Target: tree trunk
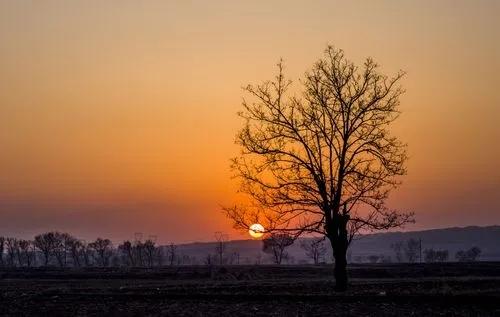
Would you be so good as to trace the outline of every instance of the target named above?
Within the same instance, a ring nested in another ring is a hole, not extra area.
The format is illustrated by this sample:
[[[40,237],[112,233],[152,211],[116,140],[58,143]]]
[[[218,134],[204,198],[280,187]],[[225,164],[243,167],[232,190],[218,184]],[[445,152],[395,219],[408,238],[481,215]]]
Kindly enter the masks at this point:
[[[337,214],[334,219],[333,222],[329,228],[333,229],[328,236],[332,247],[333,253],[335,260],[334,275],[336,283],[335,287],[335,291],[342,292],[347,290],[348,277],[347,276],[347,261],[346,257],[348,245],[347,228],[347,223],[349,219],[349,215],[339,215]]]
[[[334,275],[336,283],[335,287],[335,291],[342,292],[347,290],[347,281],[348,283],[347,271],[346,248],[341,247],[337,247],[334,251],[335,264],[334,271]]]

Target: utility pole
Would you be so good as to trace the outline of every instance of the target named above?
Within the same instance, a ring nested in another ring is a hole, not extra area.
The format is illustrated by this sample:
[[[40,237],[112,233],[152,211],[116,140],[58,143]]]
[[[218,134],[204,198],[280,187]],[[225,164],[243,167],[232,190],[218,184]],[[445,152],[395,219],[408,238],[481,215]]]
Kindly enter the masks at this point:
[[[422,263],[422,240],[423,239],[419,238],[419,262]]]

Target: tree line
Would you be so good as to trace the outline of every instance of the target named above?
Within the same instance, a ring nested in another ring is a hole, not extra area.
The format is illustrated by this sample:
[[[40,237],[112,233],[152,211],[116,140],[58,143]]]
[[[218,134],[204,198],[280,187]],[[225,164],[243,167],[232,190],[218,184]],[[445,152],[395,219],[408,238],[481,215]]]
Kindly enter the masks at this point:
[[[399,241],[391,245],[391,248],[394,252],[396,262],[410,262],[408,263],[423,262],[431,263],[434,262],[447,262],[449,259],[449,250],[436,250],[433,248],[427,248],[422,250],[421,240],[413,239],[414,238],[403,241]],[[475,246],[467,250],[460,250],[455,253],[455,259],[460,262],[473,262],[478,260],[482,251],[479,247]]]
[[[177,251],[177,246],[173,243],[167,246],[158,246],[153,239],[131,241],[127,240],[116,246],[108,239],[100,237],[89,243],[68,233],[56,231],[37,234],[32,240],[21,239],[0,236],[0,267],[23,267],[46,266],[73,267],[86,267],[97,266],[101,267],[114,266],[135,266],[148,267],[179,264],[180,261],[188,262],[188,258],[180,256]]]
[[[433,248],[422,249],[421,240],[413,239],[395,242],[390,246],[394,253],[395,262],[391,256],[385,255],[370,255],[365,258],[371,263],[389,263],[393,262],[402,263],[412,263],[423,262],[427,263],[444,262],[448,262],[450,254],[448,250],[437,250]],[[295,239],[290,235],[283,233],[276,233],[263,240],[263,252],[270,255],[273,263],[280,264],[284,261],[290,260],[290,256],[286,249],[294,243]],[[304,239],[300,241],[300,247],[304,250],[306,257],[316,265],[326,263],[327,257],[327,248],[325,244],[325,238],[314,238]],[[455,254],[455,260],[459,262],[473,262],[478,260],[482,252],[479,247],[475,246],[465,250],[458,250]],[[356,257],[354,262],[363,262],[363,257]]]
[[[215,249],[200,259],[180,253],[177,245],[172,243],[165,246],[158,246],[154,238],[150,238],[143,241],[141,237],[137,237],[134,241],[126,240],[116,246],[108,239],[98,238],[90,242],[80,239],[68,233],[53,231],[36,235],[32,240],[20,239],[0,236],[0,267],[24,267],[47,266],[72,267],[106,267],[111,266],[150,267],[197,264],[210,265],[240,265],[240,254],[238,250],[228,250],[228,236],[220,232],[215,233]],[[394,262],[392,256],[382,255],[371,255],[365,258],[371,263],[388,263],[445,262],[449,261],[449,250],[422,249],[420,240],[414,239],[392,243],[391,248],[394,253]],[[285,262],[291,263],[293,259],[286,250],[296,242],[296,237],[284,233],[274,233],[262,240],[262,252],[268,255],[272,263],[280,265]],[[327,263],[327,246],[323,237],[314,237],[300,240],[300,246],[308,260],[316,265]],[[471,262],[479,260],[482,250],[478,247],[473,247],[467,250],[460,250],[455,253],[455,260],[461,262]],[[255,259],[255,264],[261,264],[262,259],[260,253]],[[360,256],[354,258],[354,262],[364,262]]]

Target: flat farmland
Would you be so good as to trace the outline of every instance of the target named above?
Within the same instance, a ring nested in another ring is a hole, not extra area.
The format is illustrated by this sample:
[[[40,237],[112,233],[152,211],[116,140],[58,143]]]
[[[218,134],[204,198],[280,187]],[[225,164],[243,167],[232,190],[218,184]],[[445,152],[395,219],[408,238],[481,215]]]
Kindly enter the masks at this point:
[[[350,265],[350,289],[345,293],[336,293],[333,289],[334,285],[332,265],[319,266],[186,266],[154,268],[87,268],[83,269],[29,268],[0,269],[0,315],[29,316],[43,315],[60,316],[212,316],[371,316],[375,315],[394,316],[441,316],[500,316],[500,262],[479,262],[473,263]]]

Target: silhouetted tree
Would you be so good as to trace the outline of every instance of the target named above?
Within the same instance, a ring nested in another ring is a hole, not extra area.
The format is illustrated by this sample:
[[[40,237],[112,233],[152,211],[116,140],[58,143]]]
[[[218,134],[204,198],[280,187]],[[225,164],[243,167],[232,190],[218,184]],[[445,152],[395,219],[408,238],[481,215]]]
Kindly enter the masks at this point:
[[[294,243],[294,237],[288,234],[284,233],[273,233],[267,238],[263,240],[263,250],[264,252],[272,255],[273,260],[275,264],[281,264],[283,260],[287,258],[288,254],[285,249],[290,246]]]
[[[89,244],[87,244],[85,240],[80,240],[81,246],[81,253],[83,260],[84,265],[88,268],[91,264],[92,249],[90,248]]]
[[[155,260],[158,266],[160,266],[160,267],[164,265],[164,254],[163,247],[159,246],[155,248]]]
[[[22,239],[21,238],[18,242],[19,253],[18,254],[19,258],[18,261],[20,266],[27,265],[25,266],[30,267],[34,264],[35,258],[35,253],[33,249],[33,245],[31,241]]]
[[[171,266],[173,265],[177,257],[177,247],[174,243],[170,243],[167,250],[167,256],[170,267]]]
[[[134,249],[133,247],[134,252],[135,260],[136,265],[141,266],[141,267],[144,266],[144,244],[142,241],[138,240],[137,239],[134,243]]]
[[[229,264],[235,264],[239,265],[240,263],[240,253],[237,251],[232,251],[229,257]]]
[[[449,255],[448,250],[435,250],[431,248],[432,249],[428,249],[424,250],[424,258],[425,262],[445,262],[448,258]]]
[[[5,241],[5,237],[1,236],[0,237],[0,266],[4,266],[4,255]]]
[[[53,254],[57,262],[60,267],[64,267],[65,266],[66,250],[64,244],[62,235],[58,232],[56,232],[54,238],[55,236],[55,242],[53,252]]]
[[[214,255],[213,255],[209,253],[209,254],[206,255],[204,259],[204,264],[208,266],[210,266],[214,265],[215,260],[214,259]]]
[[[482,251],[479,247],[473,247],[468,250],[465,251],[461,250],[456,253],[455,257],[458,261],[463,262],[472,262],[476,261],[479,257]]]
[[[317,265],[320,263],[320,259],[323,257],[326,252],[326,247],[324,243],[324,239],[322,238],[310,238],[312,239],[302,240],[301,243],[301,248],[305,250],[305,255],[312,259],[314,264]]]
[[[46,266],[49,264],[50,258],[53,252],[56,245],[56,241],[55,232],[46,232],[48,233],[43,233],[35,236],[34,240],[34,244],[36,248],[37,248],[42,252],[44,259],[44,265]]]
[[[122,252],[126,259],[126,265],[129,266],[135,266],[135,258],[133,252],[133,246],[131,242],[127,240],[118,246],[118,250]]]
[[[7,253],[8,257],[8,264],[13,267],[16,266],[16,255],[18,259],[18,251],[19,253],[18,246],[18,241],[16,238],[8,237],[6,240]]]
[[[446,262],[448,260],[449,256],[449,251],[447,250],[440,250],[436,251],[436,257],[435,257],[437,262]]]
[[[251,223],[259,222],[270,232],[282,231],[297,236],[304,233],[318,233],[326,236],[330,241],[335,259],[336,290],[341,291],[347,288],[346,252],[353,235],[363,228],[380,230],[400,226],[412,219],[411,215],[387,209],[384,203],[391,189],[400,183],[398,177],[405,174],[404,163],[406,159],[405,146],[389,133],[388,127],[398,116],[399,97],[404,92],[397,84],[403,76],[402,71],[391,78],[380,73],[377,64],[369,57],[360,68],[345,58],[343,51],[329,46],[326,50],[323,58],[316,62],[301,82],[302,88],[298,95],[286,97],[292,82],[284,78],[282,61],[278,64],[279,72],[274,81],[269,81],[257,86],[248,85],[245,90],[254,98],[253,102],[244,101],[240,116],[245,119],[245,125],[237,136],[237,143],[242,147],[241,155],[233,160],[232,168],[241,181],[240,191],[251,196],[252,204],[224,208],[227,214],[239,228],[248,229]]]
[[[54,247],[53,252],[56,259],[60,267],[65,267],[67,264],[67,257],[71,250],[71,245],[73,240],[77,239],[67,233],[54,232]]]
[[[396,260],[396,261],[400,263],[404,261],[403,248],[404,244],[403,241],[399,241],[392,244],[391,245],[391,250],[392,248],[395,254]]]
[[[70,255],[72,261],[73,267],[81,267],[82,263],[81,258],[82,258],[83,246],[82,242],[78,239],[70,235],[69,234],[66,238],[65,243],[65,248]]]
[[[155,242],[149,239],[144,242],[144,250],[147,261],[149,267],[153,267],[155,258],[156,252]]]
[[[412,263],[417,262],[418,258],[419,260],[420,241],[415,239],[408,239],[404,247],[404,253],[408,262]]]
[[[102,266],[103,267],[108,265],[109,263],[109,259],[111,256],[112,244],[110,240],[108,239],[97,238],[95,241],[89,244],[89,247],[95,252],[96,258],[98,265]]]

